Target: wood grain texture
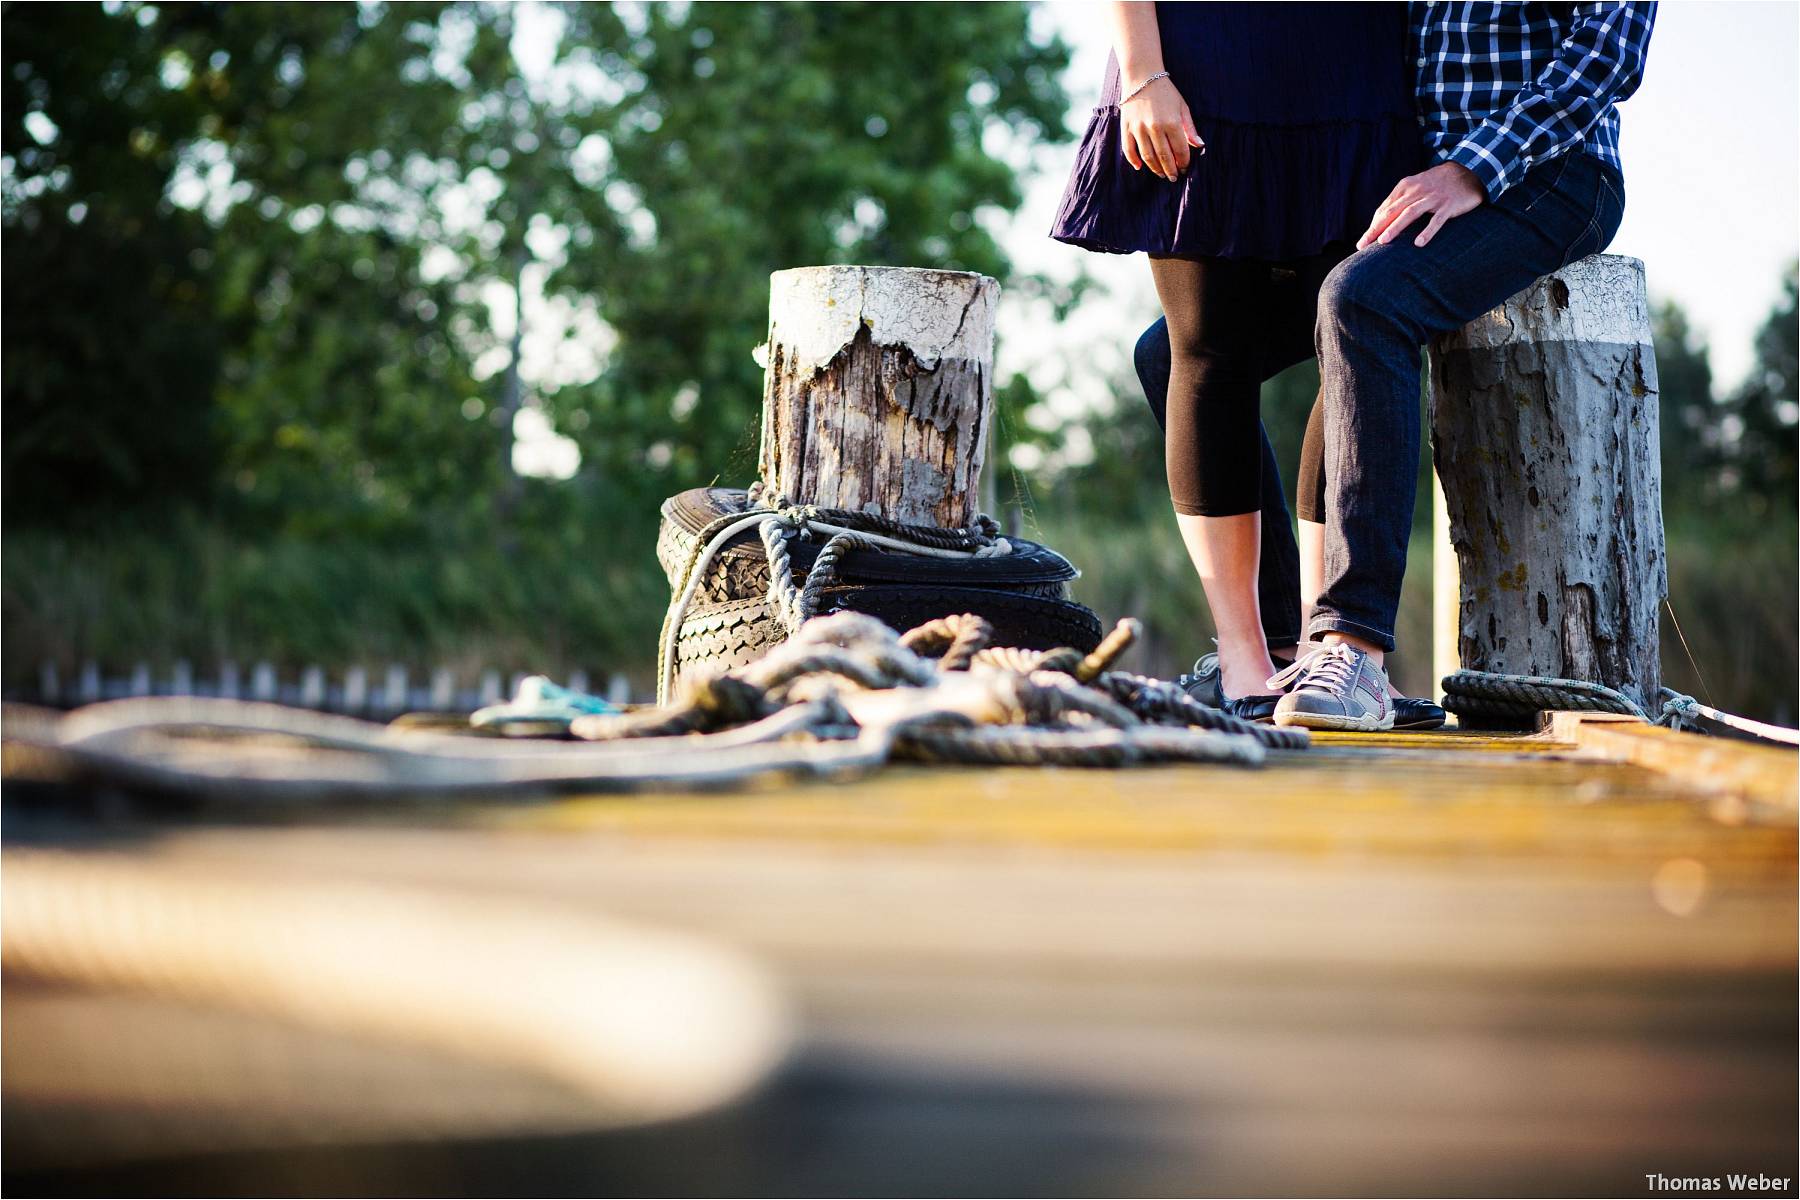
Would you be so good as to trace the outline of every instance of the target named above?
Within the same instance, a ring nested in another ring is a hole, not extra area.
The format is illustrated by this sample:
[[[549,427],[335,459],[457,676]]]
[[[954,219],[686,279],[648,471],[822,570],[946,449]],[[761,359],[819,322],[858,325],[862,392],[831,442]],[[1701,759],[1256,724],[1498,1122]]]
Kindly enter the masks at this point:
[[[964,273],[890,268],[827,267],[777,273],[772,293],[760,461],[761,478],[793,502],[863,510],[910,523],[965,527],[977,513],[980,479],[992,406],[992,319],[999,286],[986,277]]]
[[[295,1194],[380,1194],[394,1179],[444,1181],[435,1191],[509,1195],[525,1177],[540,1194],[745,1195],[1627,1195],[1644,1174],[1791,1173],[1795,1122],[1795,816],[1642,766],[1606,761],[1555,735],[1321,735],[1309,751],[1273,755],[1265,770],[1199,766],[1124,771],[899,769],[862,782],[762,786],[739,793],[609,797],[216,826],[163,823],[84,851],[151,857],[173,871],[241,870],[269,880],[378,884],[498,904],[527,901],[671,929],[743,949],[773,972],[799,1013],[799,1054],[763,1094],[712,1121],[675,1123],[627,1144],[618,1134],[240,1157],[219,1166],[147,1167],[111,1194],[266,1194],[268,1180],[307,1181]],[[70,1037],[132,1013],[70,995],[61,1015]],[[120,1112],[74,1103],[51,1113],[8,1104],[7,1121],[121,1121]],[[1718,754],[1759,749],[1672,734],[1657,741]],[[131,1041],[137,1022],[78,1043],[82,1055]],[[182,1188],[186,1171],[210,1170],[208,1189]],[[55,1190],[107,1191],[89,1174]],[[343,1089],[321,1093],[320,1109],[343,1104]]]
[[[1573,263],[1430,348],[1430,378],[1434,460],[1443,490],[1461,577],[1457,643],[1463,667],[1476,670],[1592,680],[1620,689],[1640,702],[1653,700],[1659,687],[1659,607],[1667,591],[1662,517],[1657,382],[1641,262],[1611,255]]]

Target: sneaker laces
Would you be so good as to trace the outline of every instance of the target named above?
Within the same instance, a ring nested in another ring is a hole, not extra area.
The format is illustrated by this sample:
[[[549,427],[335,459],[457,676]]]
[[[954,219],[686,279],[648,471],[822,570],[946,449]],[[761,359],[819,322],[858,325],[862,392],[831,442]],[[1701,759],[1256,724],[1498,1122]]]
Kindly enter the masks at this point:
[[[1269,687],[1283,690],[1317,687],[1334,693],[1347,692],[1353,685],[1360,655],[1354,649],[1343,643],[1323,644],[1318,649],[1299,652],[1294,662],[1268,680]]]
[[[1276,692],[1285,691],[1300,675],[1306,663],[1327,649],[1327,643],[1315,642],[1302,642],[1295,647],[1295,657],[1266,681],[1265,686]]]
[[[1197,685],[1203,684],[1208,678],[1220,674],[1215,655],[1208,655],[1196,660],[1191,671],[1178,675],[1175,680],[1175,685],[1185,691],[1191,691]],[[1214,660],[1209,664],[1208,659]]]
[[[1189,672],[1179,675],[1176,680],[1178,686],[1185,687],[1206,677],[1220,672],[1219,655],[1216,650],[1199,656],[1193,663]],[[1217,645],[1216,638],[1213,645]]]

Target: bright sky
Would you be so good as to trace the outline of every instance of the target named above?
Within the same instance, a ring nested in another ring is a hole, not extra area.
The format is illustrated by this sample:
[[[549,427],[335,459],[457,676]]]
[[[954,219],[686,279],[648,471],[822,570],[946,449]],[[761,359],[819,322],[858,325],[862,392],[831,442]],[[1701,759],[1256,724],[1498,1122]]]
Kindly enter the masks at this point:
[[[1781,266],[1800,251],[1800,48],[1800,4],[1670,0],[1660,7],[1644,84],[1621,108],[1627,207],[1621,231],[1609,251],[1645,259],[1653,299],[1677,299],[1709,342],[1716,382],[1722,392],[1740,382],[1752,363],[1751,339],[1778,295]],[[1018,269],[1068,279],[1083,265],[1107,287],[1096,290],[1059,326],[1041,305],[1001,302],[999,378],[1023,369],[1058,410],[1069,412],[1102,402],[1113,381],[1126,376],[1130,344],[1158,310],[1143,256],[1095,255],[1052,242],[1046,235],[1075,154],[1075,143],[1037,151],[1038,173],[1017,216],[997,228]],[[1102,6],[1081,0],[1051,0],[1037,19],[1060,32],[1076,51],[1066,82],[1073,99],[1070,124],[1079,134],[1096,100],[1109,47]]]

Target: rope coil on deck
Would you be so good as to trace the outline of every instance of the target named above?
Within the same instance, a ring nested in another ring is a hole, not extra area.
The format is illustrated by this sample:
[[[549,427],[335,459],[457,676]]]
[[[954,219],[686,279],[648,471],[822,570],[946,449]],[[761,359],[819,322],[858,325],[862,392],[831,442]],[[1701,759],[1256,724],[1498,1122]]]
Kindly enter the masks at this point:
[[[268,704],[210,699],[138,699],[91,706],[61,718],[8,714],[9,748],[27,748],[61,764],[68,776],[228,801],[306,801],[729,786],[770,774],[839,777],[865,773],[895,761],[1107,767],[1149,762],[1261,763],[1267,750],[1307,746],[1305,731],[1258,725],[1201,704],[1170,683],[1112,669],[1139,634],[1136,621],[1122,620],[1092,653],[989,646],[993,628],[978,615],[961,614],[932,621],[901,635],[870,615],[842,612],[805,621],[792,639],[744,667],[688,683],[679,702],[631,713],[574,715],[567,731],[580,742],[410,730]]]
[[[1668,688],[1658,689],[1660,707],[1655,716],[1619,690],[1591,681],[1463,670],[1445,676],[1442,682],[1445,695],[1444,706],[1463,720],[1529,721],[1543,711],[1576,711],[1626,715],[1673,729],[1701,730],[1702,718],[1763,739],[1800,746],[1800,731],[1751,720],[1704,705],[1692,697]]]
[[[1073,718],[1131,732],[1148,725],[1174,726],[1248,740],[1259,747],[1300,748],[1309,744],[1306,731],[1256,724],[1198,702],[1173,683],[1110,669],[1139,634],[1138,622],[1123,619],[1091,654],[1068,648],[1043,651],[985,645],[992,629],[979,615],[962,614],[933,621],[898,636],[876,619],[853,612],[812,619],[795,638],[755,663],[690,685],[682,702],[641,713],[577,718],[570,727],[577,736],[610,740],[716,728],[719,720],[767,712],[798,692],[813,694],[827,677],[864,689],[929,688],[946,684],[953,675],[966,675],[981,687],[964,690],[1005,715],[993,724],[1053,726]],[[942,729],[925,739],[903,734],[896,748],[903,757],[911,746],[928,750],[932,761],[952,761],[956,744],[966,745],[969,762],[997,761],[993,747],[1006,740],[1008,761],[1024,762],[1042,739],[999,735],[964,736],[960,730]],[[1115,759],[1103,739],[1076,739],[1070,747],[1093,744],[1092,765]],[[1086,751],[1073,748],[1053,755],[1057,762],[1077,762]],[[1166,749],[1181,740],[1147,739]],[[1191,757],[1201,743],[1181,742]],[[1133,750],[1121,761],[1138,761]],[[938,652],[936,663],[923,655]]]

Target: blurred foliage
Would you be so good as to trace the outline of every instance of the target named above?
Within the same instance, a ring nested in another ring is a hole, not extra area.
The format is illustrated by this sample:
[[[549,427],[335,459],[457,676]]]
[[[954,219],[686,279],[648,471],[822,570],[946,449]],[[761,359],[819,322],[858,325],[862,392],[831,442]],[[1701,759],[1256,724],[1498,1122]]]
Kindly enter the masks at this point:
[[[1763,325],[1756,339],[1757,363],[1751,378],[1727,400],[1726,444],[1721,490],[1755,499],[1748,507],[1756,514],[1790,515],[1800,471],[1797,467],[1796,425],[1800,422],[1800,388],[1797,384],[1797,344],[1800,340],[1800,265],[1790,264],[1784,278],[1782,299]]]
[[[980,218],[1021,202],[1007,144],[1066,140],[1065,46],[1032,31],[1026,4],[175,4],[3,5],[3,203],[5,632],[14,679],[37,658],[423,656],[511,637],[515,663],[559,667],[639,649],[647,662],[663,586],[650,552],[660,497],[724,474],[745,483],[751,475],[770,271],[838,260],[979,270],[1011,282],[1007,261]],[[580,471],[567,481],[513,475],[514,414],[533,407],[580,446]],[[552,341],[554,366],[523,379],[519,333]]]
[[[197,503],[248,528],[312,535],[403,536],[449,525],[479,533],[510,485],[511,415],[520,405],[511,305],[535,268],[545,297],[598,319],[563,331],[608,343],[600,371],[541,383],[527,400],[580,442],[584,477],[559,491],[572,515],[625,495],[654,496],[712,478],[753,431],[769,271],[837,259],[1008,273],[1005,259],[977,215],[1020,203],[1015,171],[986,148],[996,128],[1037,140],[1064,139],[1063,45],[1030,36],[1025,5],[599,5],[113,4],[4,7],[5,512],[8,528],[149,516]]]
[[[1065,45],[1033,32],[1025,4],[465,4],[0,4],[0,295],[3,306],[4,656],[14,685],[46,658],[63,665],[274,660],[646,672],[666,590],[651,555],[657,500],[689,485],[753,476],[761,374],[750,355],[766,330],[768,272],[834,260],[983,270],[1067,318],[1087,287],[1014,274],[983,218],[1015,210],[1022,197],[1011,145],[1066,140]],[[1795,654],[1796,281],[1791,267],[1746,384],[1717,396],[1705,350],[1675,305],[1656,313],[1673,603],[1704,679],[1667,637],[1670,681],[1731,707],[1791,720]],[[993,471],[998,503],[1085,568],[1077,592],[1109,617],[1132,612],[1150,624],[1140,667],[1179,670],[1206,644],[1205,606],[1168,514],[1159,433],[1132,378],[1117,381],[1114,408],[1061,426],[1024,376],[998,381]],[[1264,387],[1264,412],[1290,492],[1318,369],[1304,363]],[[515,416],[533,408],[581,452],[573,478],[518,478],[513,465]],[[1429,634],[1428,538],[1419,535],[1401,613],[1401,642],[1422,647]],[[1425,656],[1401,654],[1396,674],[1415,691],[1429,687]],[[1013,446],[1027,446],[1054,466],[1027,472],[1007,464]]]
[[[579,529],[541,522],[528,507],[520,515],[540,536],[507,559],[493,546],[471,546],[446,530],[400,546],[358,538],[258,537],[221,528],[216,522],[186,515],[171,518],[155,539],[108,535],[73,539],[57,530],[27,529],[6,535],[5,650],[9,682],[34,684],[40,663],[56,663],[67,681],[82,662],[95,661],[116,675],[143,661],[163,680],[178,659],[211,671],[222,661],[268,660],[289,673],[306,664],[448,668],[470,686],[482,668],[545,670],[562,677],[575,668],[634,676],[641,691],[653,676],[651,643],[668,591],[657,569],[570,569],[570,562],[590,562],[594,549]]]
[[[454,297],[421,279],[420,206],[399,201],[420,162],[445,152],[445,131],[456,129],[457,89],[424,66],[437,38],[435,6],[380,21],[353,5],[6,6],[5,13],[4,217],[5,499],[9,527],[170,510],[184,501],[215,504],[235,490],[308,526],[329,509],[348,515],[434,501],[466,481],[471,456],[459,441],[454,400],[472,390],[467,357],[431,318],[454,309]]]
[[[1014,170],[984,149],[984,133],[997,126],[1052,140],[1066,138],[1060,74],[1068,53],[1059,43],[1033,43],[1020,5],[698,4],[648,6],[646,30],[621,48],[621,66],[642,83],[616,110],[610,147],[619,184],[586,195],[578,203],[623,211],[624,236],[599,241],[557,273],[557,285],[599,298],[601,316],[620,338],[599,389],[583,451],[619,473],[662,472],[664,492],[724,473],[739,481],[752,475],[761,372],[749,353],[766,335],[769,270],[831,261],[945,267],[1007,277],[1007,261],[977,216],[984,207],[1015,208],[1022,198]],[[590,398],[557,396],[557,410]]]
[[[1743,385],[1727,396],[1715,396],[1707,351],[1698,341],[1679,305],[1666,301],[1653,316],[1661,397],[1666,508],[1676,520],[1694,513],[1727,508],[1742,516],[1791,515],[1797,482],[1797,424],[1796,342],[1800,335],[1800,315],[1797,311],[1797,266],[1791,263],[1783,275],[1781,298],[1755,337],[1756,365]]]

